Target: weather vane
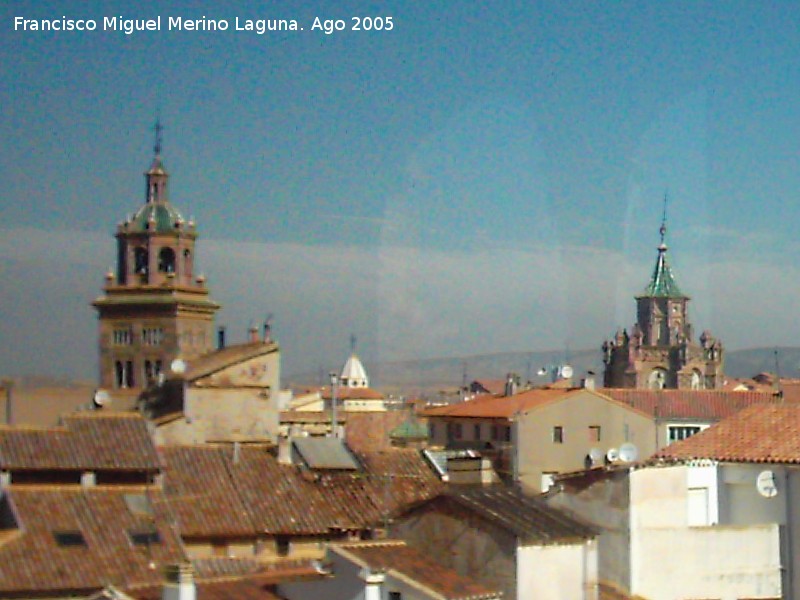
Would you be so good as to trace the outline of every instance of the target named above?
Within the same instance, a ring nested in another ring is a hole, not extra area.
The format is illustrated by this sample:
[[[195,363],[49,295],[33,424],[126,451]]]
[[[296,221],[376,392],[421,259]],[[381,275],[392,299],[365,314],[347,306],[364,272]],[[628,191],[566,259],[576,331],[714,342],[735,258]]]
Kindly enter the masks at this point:
[[[663,245],[665,240],[666,228],[667,209],[668,195],[666,191],[665,191],[663,203],[662,222],[659,230],[661,238],[661,244]]]

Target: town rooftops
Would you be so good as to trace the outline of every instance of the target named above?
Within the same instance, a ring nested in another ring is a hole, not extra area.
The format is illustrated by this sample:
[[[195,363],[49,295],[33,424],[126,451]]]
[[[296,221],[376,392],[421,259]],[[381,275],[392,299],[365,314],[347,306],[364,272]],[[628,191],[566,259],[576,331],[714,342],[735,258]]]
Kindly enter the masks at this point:
[[[693,419],[714,421],[725,418],[750,405],[780,401],[779,397],[770,392],[746,391],[662,389],[662,390],[604,388],[596,390],[601,394],[640,410],[657,419]]]
[[[459,574],[454,570],[440,565],[432,558],[417,551],[402,541],[385,540],[332,545],[331,551],[370,571],[381,571],[407,581],[411,580],[427,591],[433,592],[432,596],[446,600],[492,600],[501,598],[502,594]]]
[[[669,445],[656,454],[653,458],[669,461],[683,461],[697,459],[708,459],[725,462],[771,463],[800,463],[800,404],[760,404],[746,408],[732,416],[686,439]]]
[[[331,531],[373,528],[413,504],[427,500],[441,492],[443,485],[434,471],[417,451],[402,449],[374,452],[356,453],[361,468],[357,471],[309,469],[300,465],[281,464],[267,448],[256,445],[190,446],[161,448],[166,463],[165,492],[174,504],[175,515],[181,531],[198,537],[223,535],[229,527],[231,533],[244,534],[249,527],[254,535],[328,535]]]
[[[84,489],[73,486],[11,486],[5,489],[0,503],[3,529],[18,533],[0,541],[0,596],[15,597],[85,595],[110,584],[122,588],[132,584],[160,584],[164,565],[183,562],[185,558],[161,490],[150,488],[124,488],[96,487]]]
[[[494,418],[510,419],[515,415],[549,403],[568,394],[571,390],[543,388],[537,388],[506,397],[497,397],[493,395],[481,395],[472,400],[460,402],[454,404],[426,409],[421,414],[426,417]]]
[[[26,470],[148,471],[152,472],[160,470],[160,462],[148,431],[146,422],[140,415],[133,413],[116,413],[99,411],[76,413],[63,419],[63,425],[49,428],[0,426],[0,469],[13,471]]]
[[[523,414],[530,411],[578,394],[589,394],[615,404],[641,412],[640,408],[620,401],[606,394],[581,388],[536,388],[518,393],[511,396],[497,397],[490,395],[483,395],[473,399],[445,406],[430,408],[422,411],[421,416],[427,417],[482,418],[510,419],[519,414]]]

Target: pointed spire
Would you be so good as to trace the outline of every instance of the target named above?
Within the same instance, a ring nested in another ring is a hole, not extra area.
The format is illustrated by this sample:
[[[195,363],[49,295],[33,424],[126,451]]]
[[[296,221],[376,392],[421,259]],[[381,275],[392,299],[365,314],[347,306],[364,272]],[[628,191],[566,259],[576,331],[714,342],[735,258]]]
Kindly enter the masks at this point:
[[[681,291],[676,282],[671,269],[668,263],[666,254],[668,248],[665,241],[667,229],[666,224],[667,216],[667,194],[665,193],[664,199],[661,225],[659,229],[660,239],[656,264],[650,282],[641,297],[670,297],[675,298],[680,297],[685,298],[686,296]]]

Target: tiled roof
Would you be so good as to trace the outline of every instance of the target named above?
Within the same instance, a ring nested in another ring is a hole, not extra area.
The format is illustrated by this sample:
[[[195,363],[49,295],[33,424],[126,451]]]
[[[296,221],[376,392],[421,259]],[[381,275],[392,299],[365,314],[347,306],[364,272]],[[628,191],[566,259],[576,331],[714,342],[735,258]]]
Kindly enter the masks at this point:
[[[384,400],[384,395],[380,392],[370,387],[355,387],[337,386],[336,391],[336,395],[337,401],[354,400]],[[328,400],[332,399],[330,387],[325,387],[320,390],[322,398]]]
[[[234,458],[221,448],[210,446],[164,446],[159,449],[166,465],[164,483],[165,492],[170,499],[175,518],[183,538],[225,536],[253,536],[257,532],[249,512],[242,502],[232,480],[228,474],[228,463]]]
[[[748,406],[766,402],[774,402],[778,400],[772,393],[749,391],[736,392],[719,390],[656,390],[604,388],[596,390],[602,394],[640,410],[658,419],[692,419],[713,421],[727,417]]]
[[[356,453],[363,470],[351,472],[318,472],[291,465],[280,465],[275,456],[263,447],[242,445],[238,451],[229,446],[213,447],[187,447],[165,451],[165,458],[168,463],[165,490],[175,506],[176,515],[182,530],[192,531],[194,535],[217,535],[227,527],[243,528],[246,522],[244,518],[228,524],[225,516],[213,514],[234,506],[243,506],[255,533],[301,535],[323,535],[334,529],[361,529],[373,527],[412,504],[426,500],[438,494],[442,488],[441,482],[419,453],[413,450],[395,449],[378,452]],[[171,485],[170,472],[194,460],[204,467],[193,469],[179,484]],[[238,504],[232,496],[225,504],[217,504],[217,511],[208,512],[220,499],[232,495],[232,489],[239,498]],[[180,506],[185,497],[182,490],[186,490],[192,498]],[[178,456],[175,466],[168,464]]]
[[[235,364],[263,355],[278,351],[278,346],[273,342],[263,342],[259,341],[228,346],[220,350],[213,351],[188,361],[186,374],[189,381],[195,381]]]
[[[641,296],[644,297],[688,298],[681,291],[676,282],[673,274],[666,257],[667,247],[663,242],[658,249],[658,256],[651,280]]]
[[[500,418],[511,419],[516,413],[524,412],[566,396],[571,390],[537,388],[506,397],[496,397],[492,395],[482,395],[472,400],[457,403],[450,405],[426,409],[420,415],[428,417],[438,417],[442,416],[472,418]]]
[[[389,575],[398,574],[404,578],[413,580],[443,600],[486,600],[500,598],[502,594],[459,574],[455,570],[439,565],[433,557],[424,555],[400,541],[387,540],[333,545],[331,550],[350,560],[359,566],[378,571],[386,571]]]
[[[456,487],[448,493],[448,497],[467,508],[513,533],[525,543],[545,544],[561,544],[594,538],[598,533],[593,527],[549,506],[540,499],[526,494],[517,488],[501,486],[492,486],[460,490]]]
[[[22,534],[0,546],[0,594],[46,592],[54,594],[65,592],[87,593],[110,584],[123,588],[132,584],[161,584],[161,570],[166,564],[177,563],[185,559],[162,493],[156,489],[133,488],[119,489],[100,487],[88,488],[49,486],[12,486],[6,489],[3,501]],[[153,543],[139,545],[134,543],[131,533],[158,537]],[[60,534],[63,540],[59,543],[55,534]]]
[[[800,463],[800,404],[761,404],[746,408],[734,415],[686,439],[669,445],[655,455],[655,459],[678,460],[705,459],[730,462],[777,463]]]
[[[0,467],[9,470],[95,470],[158,471],[161,465],[147,429],[146,421],[139,415],[132,413],[106,413],[101,411],[80,413],[64,418],[64,426],[49,428],[12,427],[0,426]]]

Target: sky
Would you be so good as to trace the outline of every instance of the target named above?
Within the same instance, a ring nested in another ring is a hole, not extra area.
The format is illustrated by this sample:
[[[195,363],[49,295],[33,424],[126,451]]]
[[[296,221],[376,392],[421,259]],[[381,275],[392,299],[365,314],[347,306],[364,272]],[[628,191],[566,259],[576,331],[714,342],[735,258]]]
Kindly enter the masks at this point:
[[[92,380],[97,376],[97,322],[91,305],[115,256],[114,227],[144,201],[143,172],[151,161],[155,116],[164,123],[163,152],[173,205],[199,225],[198,259],[231,341],[243,341],[248,325],[272,313],[274,334],[281,345],[284,373],[328,371],[345,363],[354,333],[359,356],[370,362],[521,351],[592,348],[635,319],[634,296],[646,287],[654,263],[665,194],[670,257],[679,286],[692,297],[690,314],[697,333],[709,328],[730,349],[798,345],[796,299],[800,294],[797,224],[800,220],[800,5],[794,2],[657,2],[407,1],[265,2],[10,2],[0,5],[0,180],[0,375],[39,373]],[[95,31],[32,31],[15,18],[95,20]],[[235,19],[294,19],[300,31],[238,31]],[[104,31],[104,17],[162,20],[160,31]],[[169,30],[169,17],[228,23],[227,31]],[[343,31],[312,29],[316,20],[342,19]],[[366,16],[385,25],[381,31],[353,31]]]

